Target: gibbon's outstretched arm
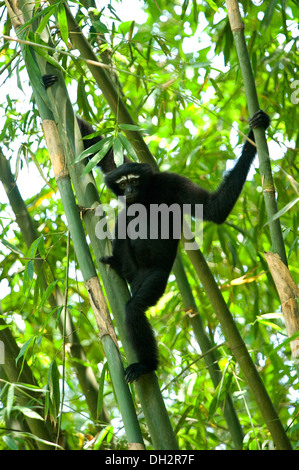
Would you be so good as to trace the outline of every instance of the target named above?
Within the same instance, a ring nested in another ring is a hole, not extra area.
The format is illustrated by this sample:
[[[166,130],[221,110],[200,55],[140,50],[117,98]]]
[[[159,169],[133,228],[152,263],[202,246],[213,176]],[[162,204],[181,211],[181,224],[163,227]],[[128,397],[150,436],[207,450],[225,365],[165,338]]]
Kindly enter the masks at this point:
[[[203,219],[218,224],[222,224],[227,218],[234,206],[240,194],[247,177],[251,165],[256,154],[256,148],[247,139],[243,146],[241,154],[234,167],[224,176],[223,180],[218,188],[215,192],[210,193],[187,179],[181,186],[181,190],[178,195],[181,204],[203,204]],[[252,117],[249,122],[251,129],[247,137],[254,142],[253,128],[261,127],[266,130],[270,123],[270,117],[264,112],[260,110]]]
[[[256,147],[246,140],[240,157],[232,170],[229,171],[218,188],[209,198],[203,211],[204,219],[220,224],[224,222],[233,208],[240,194],[247,177],[251,165],[256,154]],[[261,127],[266,130],[270,123],[270,119],[268,115],[260,110],[250,119],[249,123],[251,128],[248,138],[255,142],[253,128]]]

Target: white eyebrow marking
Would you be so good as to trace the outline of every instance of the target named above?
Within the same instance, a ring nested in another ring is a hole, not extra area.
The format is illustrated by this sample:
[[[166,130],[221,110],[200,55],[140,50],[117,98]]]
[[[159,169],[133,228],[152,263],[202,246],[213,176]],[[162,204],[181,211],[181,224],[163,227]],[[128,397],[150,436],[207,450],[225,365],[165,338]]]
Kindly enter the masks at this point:
[[[136,179],[140,177],[140,175],[134,174],[127,174],[129,175],[124,175],[117,180],[116,179],[116,184],[118,184],[125,180]]]
[[[127,179],[127,176],[123,176],[121,177],[117,180],[116,181],[117,185],[118,184],[123,181]]]
[[[127,177],[129,180],[132,179],[136,179],[140,177],[140,175],[134,174],[128,174]]]

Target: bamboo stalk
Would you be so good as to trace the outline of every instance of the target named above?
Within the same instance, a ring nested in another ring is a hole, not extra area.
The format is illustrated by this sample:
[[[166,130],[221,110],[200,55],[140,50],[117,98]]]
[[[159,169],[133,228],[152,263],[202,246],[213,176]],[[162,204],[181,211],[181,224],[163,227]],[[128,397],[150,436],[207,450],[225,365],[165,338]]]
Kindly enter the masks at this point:
[[[299,315],[297,298],[299,298],[299,289],[292,278],[288,268],[281,260],[278,254],[267,252],[265,256],[279,295],[281,303],[281,307],[285,322],[287,333],[289,337],[292,337],[299,332]],[[290,343],[292,354],[295,361],[299,358],[299,338],[295,337]]]
[[[57,131],[52,112],[49,108],[49,103],[45,97],[44,90],[41,85],[41,76],[37,76],[39,72],[36,62],[33,62],[33,56],[23,48],[22,52],[33,89],[42,121],[50,156],[61,197],[79,265],[85,280],[104,349],[110,350],[106,354],[109,359],[109,368],[113,369],[115,365],[119,363],[119,352],[115,345],[116,341],[113,328],[105,302],[100,284],[97,277],[85,236],[68,172],[64,155],[64,150]],[[126,431],[129,444],[143,445],[143,441],[128,387],[122,374],[115,391]],[[7,0],[6,3],[12,23],[18,36],[20,26],[24,26],[25,22],[31,19],[34,5],[30,2],[22,1],[17,5],[12,1]],[[29,65],[29,58],[31,67]]]
[[[292,448],[281,422],[259,374],[253,362],[242,338],[213,276],[200,250],[189,250],[188,253],[206,293],[209,298],[214,310],[221,325],[222,330],[227,341],[228,345],[240,366],[240,367],[251,390],[262,415],[267,425],[276,446],[281,450],[290,450]]]
[[[64,154],[57,153],[55,149],[59,137],[54,120],[43,120],[43,126],[51,160],[61,197],[72,238],[78,262],[85,280],[85,285],[88,293],[99,331],[111,375],[112,381],[117,380],[114,387],[126,431],[129,444],[133,446],[143,445],[143,441],[136,416],[133,403],[127,386],[124,380],[124,374],[119,375],[115,375],[114,371],[119,369],[120,360],[116,337],[114,331],[109,315],[106,303],[91,257],[73,193],[69,176],[65,169]]]
[[[271,170],[271,166],[265,133],[263,128],[258,128],[253,130],[256,143],[264,198],[269,224],[269,228],[274,252],[278,253],[284,263],[287,265],[287,260],[279,218],[273,219],[277,211],[277,205],[275,195],[275,189]],[[244,83],[244,87],[250,116],[260,109],[252,70],[244,33],[244,25],[242,21],[237,0],[226,0],[227,10],[232,32],[234,39],[239,60],[240,67]]]
[[[204,326],[200,316],[197,311],[197,307],[180,257],[177,257],[173,270],[180,290],[185,307],[191,310],[190,320],[194,333],[202,352],[204,355],[204,360],[208,369],[215,388],[220,383],[222,376],[217,360],[216,352],[212,350],[213,346],[204,329]],[[225,399],[224,412],[224,416],[233,441],[234,443],[235,449],[242,449],[243,438],[244,436],[231,396],[228,394]]]
[[[119,121],[127,124],[134,122],[120,99],[118,93],[115,89],[114,85],[104,70],[95,66],[95,62],[97,58],[68,9],[66,9],[70,31],[70,36],[83,57],[88,60],[86,62],[94,76],[114,114],[118,116]],[[229,428],[231,431],[236,448],[240,448],[243,437],[242,431],[231,401],[228,398],[225,407],[225,413]],[[140,161],[144,161],[151,164],[156,167],[156,163],[139,133],[127,133],[127,135],[135,149]],[[151,402],[150,413],[143,407],[148,423],[152,421],[154,405],[153,398],[156,394],[155,383],[148,382],[146,388],[136,384],[142,403],[146,403]],[[203,327],[199,328],[199,317],[192,323],[197,324],[197,331],[200,329],[201,334],[197,335],[198,340],[200,337],[200,345],[205,350],[205,343],[208,339],[203,330]],[[163,408],[159,398],[156,395],[157,404],[157,415],[162,417],[161,412]],[[158,434],[151,424],[148,425],[152,429],[152,433],[157,436],[161,446],[161,434],[158,428]],[[216,373],[213,374],[214,382],[216,386],[220,379],[218,370],[218,382],[216,379]],[[95,201],[90,200],[88,207]],[[117,324],[120,321],[117,315],[116,318]],[[88,230],[91,237],[92,231]],[[135,140],[131,140],[133,136]],[[117,295],[119,298],[119,291]],[[121,328],[125,327],[121,325]],[[166,420],[166,426],[168,425]],[[92,245],[94,246],[93,240]]]
[[[284,289],[289,290],[288,286],[291,282],[291,278],[287,266],[287,260],[282,232],[279,219],[275,216],[278,210],[275,195],[275,188],[271,170],[271,164],[264,132],[262,129],[255,129],[254,132],[257,148],[265,205],[268,217],[270,234],[274,253],[270,253],[266,254],[266,258],[273,276],[281,300],[287,331],[289,336],[297,332],[299,327],[298,312],[298,306],[293,297],[285,301]],[[248,104],[248,108],[251,115],[259,108],[258,99],[247,47],[244,34],[244,25],[241,18],[237,0],[226,0],[229,19],[236,46],[237,53],[244,82],[244,86]],[[292,355],[296,360],[299,350],[298,339],[294,339],[291,343]],[[284,263],[285,267],[281,266],[278,270],[278,264]]]
[[[258,127],[254,132],[258,155],[265,205],[269,222],[269,227],[272,244],[274,252],[278,254],[286,266],[287,260],[279,218],[273,218],[277,212],[277,206],[275,196],[275,189],[271,169],[269,154],[264,130]],[[248,105],[249,112],[251,116],[260,108],[254,79],[244,33],[244,24],[241,18],[239,7],[237,0],[226,0],[226,4],[231,28],[235,43],[241,71],[244,83],[244,87]],[[289,446],[285,448],[290,448],[290,444],[283,428],[275,430],[276,440],[276,444],[282,446]],[[260,406],[263,407],[262,401]]]

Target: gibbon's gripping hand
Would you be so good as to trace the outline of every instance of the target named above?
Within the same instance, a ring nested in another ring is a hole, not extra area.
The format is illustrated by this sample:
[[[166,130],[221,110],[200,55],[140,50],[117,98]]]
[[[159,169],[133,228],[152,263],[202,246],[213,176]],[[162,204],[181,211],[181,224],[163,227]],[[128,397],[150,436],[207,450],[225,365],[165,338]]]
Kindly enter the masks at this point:
[[[270,118],[268,114],[261,110],[258,110],[252,117],[249,121],[249,124],[252,130],[253,129],[260,127],[264,128],[266,130],[268,127],[270,123]]]
[[[105,264],[109,264],[109,265],[113,264],[113,256],[105,256],[100,258],[100,262],[104,263]]]
[[[113,256],[105,256],[100,258],[99,260],[100,262],[109,266],[113,269],[118,273],[120,277],[123,277],[120,270],[119,269],[119,264],[116,257],[112,255]]]
[[[57,76],[50,74],[48,75],[43,75],[42,78],[43,83],[46,89],[51,86],[58,80]]]

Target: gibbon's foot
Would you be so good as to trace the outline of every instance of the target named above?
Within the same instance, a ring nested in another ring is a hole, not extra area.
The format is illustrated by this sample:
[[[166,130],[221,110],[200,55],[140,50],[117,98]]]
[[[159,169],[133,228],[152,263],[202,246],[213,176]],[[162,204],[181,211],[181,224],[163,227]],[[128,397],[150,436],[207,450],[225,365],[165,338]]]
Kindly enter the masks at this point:
[[[260,127],[262,127],[266,130],[270,123],[270,117],[264,111],[260,110],[258,110],[252,117],[249,121],[249,124],[252,129]]]
[[[42,78],[43,83],[46,89],[55,83],[58,79],[56,75],[50,74],[48,75],[43,75]]]
[[[139,363],[134,363],[130,365],[125,369],[125,379],[128,384],[133,382],[139,379],[140,376],[146,374],[153,372],[153,369],[151,369],[147,366],[145,364]]]

